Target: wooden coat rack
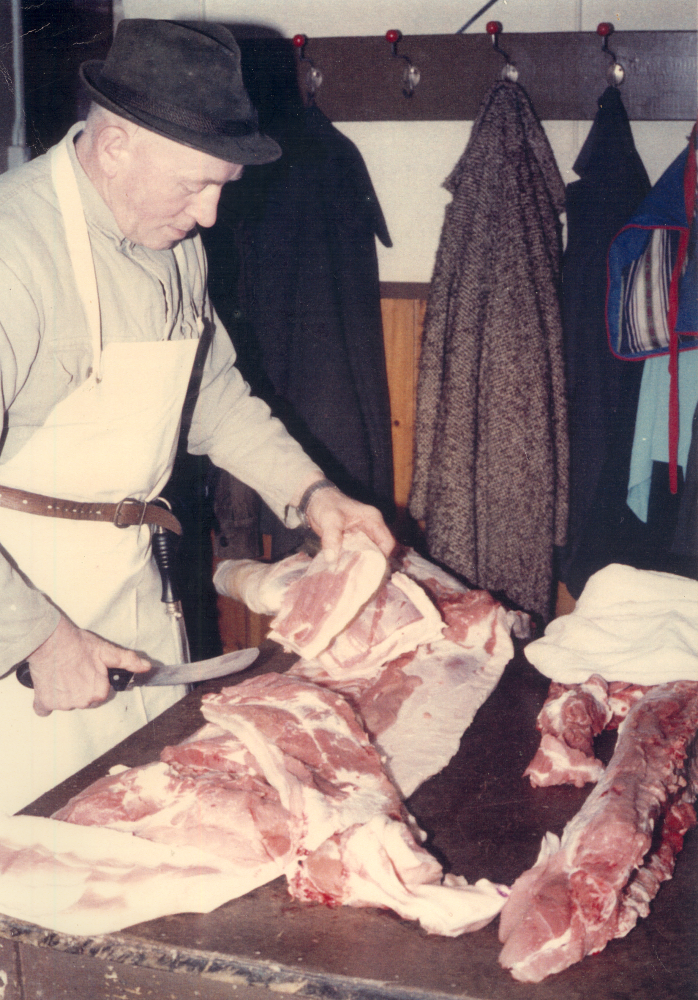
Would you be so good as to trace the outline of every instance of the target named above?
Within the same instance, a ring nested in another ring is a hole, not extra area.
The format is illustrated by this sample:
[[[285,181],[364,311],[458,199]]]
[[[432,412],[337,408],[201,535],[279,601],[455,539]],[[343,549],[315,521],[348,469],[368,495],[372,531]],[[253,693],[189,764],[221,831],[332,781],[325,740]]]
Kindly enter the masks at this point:
[[[416,121],[473,120],[490,83],[498,79],[504,62],[486,33],[465,35],[419,35],[400,37],[398,52],[420,70],[420,81],[410,98],[404,97],[402,78],[405,62],[392,56],[390,41],[378,36],[308,38],[303,48],[305,61],[297,48],[299,83],[303,89],[309,59],[322,74],[322,83],[315,95],[316,103],[332,121]],[[591,120],[597,114],[597,99],[605,88],[609,54],[602,51],[601,40],[596,32],[503,33],[502,45],[519,71],[519,81],[528,93],[541,120]],[[630,120],[695,120],[697,112],[696,73],[696,31],[619,31],[612,36],[612,48],[626,72],[621,92]]]

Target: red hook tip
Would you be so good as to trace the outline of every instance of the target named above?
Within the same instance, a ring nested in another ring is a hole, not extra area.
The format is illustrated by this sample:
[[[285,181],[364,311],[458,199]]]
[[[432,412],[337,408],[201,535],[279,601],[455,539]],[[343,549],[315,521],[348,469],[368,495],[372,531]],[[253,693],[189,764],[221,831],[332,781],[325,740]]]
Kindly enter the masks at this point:
[[[596,31],[598,35],[602,37],[607,37],[611,35],[614,31],[614,25],[609,22],[602,22],[598,24]]]
[[[307,44],[307,37],[303,34],[296,34],[292,40],[293,45],[297,48],[301,48]]]
[[[491,35],[496,35],[501,34],[503,30],[503,26],[501,22],[493,20],[486,23],[486,32]]]
[[[400,31],[396,29],[391,29],[386,32],[385,40],[391,44],[396,44],[400,40],[402,36]]]

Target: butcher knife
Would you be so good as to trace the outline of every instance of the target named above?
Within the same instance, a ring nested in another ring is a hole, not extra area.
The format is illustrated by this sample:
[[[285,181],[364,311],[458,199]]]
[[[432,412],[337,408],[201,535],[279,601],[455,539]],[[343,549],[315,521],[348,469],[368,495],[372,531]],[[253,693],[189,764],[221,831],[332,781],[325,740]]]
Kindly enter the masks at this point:
[[[193,683],[217,678],[241,671],[253,663],[259,654],[259,648],[253,648],[233,651],[205,660],[168,665],[154,663],[149,671],[144,673],[134,673],[116,668],[110,668],[108,672],[110,683],[114,690],[121,691],[136,686],[157,686]],[[33,687],[28,661],[23,661],[16,668],[17,679],[26,687]]]

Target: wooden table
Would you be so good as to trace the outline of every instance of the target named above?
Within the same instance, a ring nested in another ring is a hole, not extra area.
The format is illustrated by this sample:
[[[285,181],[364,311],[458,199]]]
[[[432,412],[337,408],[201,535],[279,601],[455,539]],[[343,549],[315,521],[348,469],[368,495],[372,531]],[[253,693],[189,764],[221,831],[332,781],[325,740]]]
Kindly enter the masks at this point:
[[[180,914],[144,923],[119,933],[83,938],[49,931],[22,921],[0,917],[0,995],[5,1000],[59,1000],[64,997],[94,1000],[223,1000],[271,1000],[270,992],[338,1000],[601,1000],[692,1000],[698,996],[698,919],[697,906],[698,838],[692,830],[679,857],[675,877],[661,888],[650,913],[625,939],[614,940],[600,953],[537,985],[519,984],[498,966],[497,921],[480,931],[454,939],[427,936],[418,926],[385,911],[304,905],[289,898],[282,878],[205,915]],[[415,793],[407,804],[428,834],[431,847],[448,868],[472,881],[482,876],[508,884],[534,862],[545,830],[559,833],[589,792],[568,787],[535,790],[520,776],[538,744],[535,722],[548,682],[529,666],[519,650],[494,693],[480,710],[450,765]],[[23,811],[46,817],[115,763],[135,765],[155,760],[162,746],[182,740],[200,725],[200,689],[113,750]],[[268,642],[258,664],[243,675],[286,668],[292,659]]]

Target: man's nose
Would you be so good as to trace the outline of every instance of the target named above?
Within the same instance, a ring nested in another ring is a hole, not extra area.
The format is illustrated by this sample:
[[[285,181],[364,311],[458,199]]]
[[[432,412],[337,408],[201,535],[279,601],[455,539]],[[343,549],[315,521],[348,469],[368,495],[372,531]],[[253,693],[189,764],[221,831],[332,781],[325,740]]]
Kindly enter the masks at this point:
[[[217,208],[220,196],[220,188],[212,186],[206,188],[197,195],[194,201],[190,203],[189,210],[196,222],[201,226],[205,228],[210,228],[215,223],[217,215]]]

